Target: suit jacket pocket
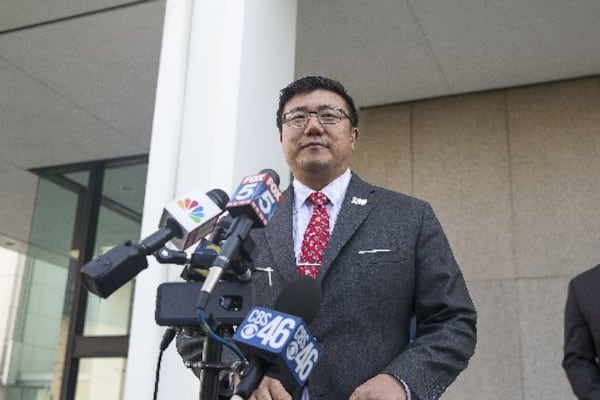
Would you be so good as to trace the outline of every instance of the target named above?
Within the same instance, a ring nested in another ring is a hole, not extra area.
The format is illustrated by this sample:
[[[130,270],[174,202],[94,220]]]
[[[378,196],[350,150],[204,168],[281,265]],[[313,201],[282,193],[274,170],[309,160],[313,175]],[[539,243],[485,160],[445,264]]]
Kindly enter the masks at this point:
[[[374,249],[370,250],[363,250],[358,252],[356,256],[356,262],[359,264],[390,264],[388,263],[397,264],[402,263],[404,259],[401,254],[397,250],[389,249]]]

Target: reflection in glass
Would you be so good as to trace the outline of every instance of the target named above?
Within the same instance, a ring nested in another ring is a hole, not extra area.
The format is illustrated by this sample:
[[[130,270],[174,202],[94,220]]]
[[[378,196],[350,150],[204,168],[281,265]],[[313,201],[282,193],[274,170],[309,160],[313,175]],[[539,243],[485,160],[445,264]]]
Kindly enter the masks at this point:
[[[126,363],[126,358],[89,358],[80,360],[75,400],[105,400],[109,399],[114,400],[122,398]]]
[[[129,332],[131,302],[134,285],[132,281],[105,300],[78,290],[79,269],[83,258],[90,257],[88,241],[94,239],[94,254],[99,254],[127,239],[138,241],[147,166],[144,158],[132,160],[120,160],[83,165],[79,171],[74,171],[74,166],[68,166],[69,173],[59,167],[41,170],[27,249],[8,265],[6,252],[0,250],[0,260],[4,266],[0,270],[0,363],[0,400],[55,400],[65,396],[81,400],[122,398],[126,350],[119,351],[120,358],[105,358],[94,346],[84,345],[77,350],[90,358],[80,358],[71,350],[81,337],[81,323],[85,323],[83,335],[96,336],[97,343],[107,343],[114,335],[125,339]],[[83,313],[75,312],[87,296],[87,319],[75,321],[71,318],[83,318]],[[77,372],[77,386],[62,379]]]
[[[102,191],[103,201],[99,214],[94,255],[102,254],[129,239],[135,242],[139,240],[141,217],[141,211],[143,207],[144,183],[147,167],[146,163],[109,168],[105,171]],[[129,282],[114,293],[107,299],[102,299],[92,294],[89,294],[86,311],[86,318],[83,335],[125,335],[129,333],[130,311],[134,286],[133,282]]]
[[[77,171],[79,172],[75,172],[63,174],[64,177],[76,183],[77,183],[83,187],[88,187],[89,173],[88,171]]]
[[[102,193],[104,198],[116,203],[120,206],[134,212],[140,219],[143,208],[145,189],[145,183],[147,172],[147,163],[123,166],[107,167],[105,172]]]
[[[47,399],[51,388],[54,370],[58,360],[64,352],[64,340],[61,340],[61,329],[68,324],[68,317],[70,310],[66,309],[65,302],[69,267],[78,198],[77,194],[69,191],[45,179],[40,179],[25,266],[20,284],[19,304],[17,310],[12,338],[12,348],[9,356],[8,379],[8,399]]]
[[[102,299],[92,294],[88,296],[86,318],[83,335],[127,335],[129,330],[131,300],[133,293],[133,282],[129,282],[115,292],[107,299]],[[94,254],[96,255],[104,253],[114,246],[122,243],[127,239],[138,241],[140,227],[139,222],[133,221],[114,211],[105,207],[101,207],[99,216],[96,243]]]

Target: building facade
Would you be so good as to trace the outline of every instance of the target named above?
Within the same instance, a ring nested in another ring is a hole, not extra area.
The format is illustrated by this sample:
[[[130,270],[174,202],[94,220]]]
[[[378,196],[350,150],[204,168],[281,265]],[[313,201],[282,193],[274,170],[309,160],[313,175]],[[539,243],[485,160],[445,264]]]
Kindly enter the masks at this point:
[[[146,146],[107,150],[100,159],[79,160],[62,165],[58,161],[20,171],[0,164],[0,180],[3,184],[0,215],[0,301],[0,399],[129,399],[152,398],[158,349],[164,328],[154,324],[154,300],[158,283],[179,279],[179,270],[153,262],[134,280],[105,301],[86,293],[79,284],[78,270],[85,261],[128,239],[136,240],[156,230],[163,204],[187,190],[221,188],[230,194],[242,177],[267,167],[278,171],[286,187],[290,176],[281,155],[274,120],[278,91],[297,75],[297,2],[274,0],[236,6],[230,2],[165,1],[160,57],[155,53],[155,91],[151,102],[152,137],[140,139]],[[361,132],[352,169],[365,180],[428,200],[440,218],[462,268],[479,314],[477,349],[469,367],[441,398],[446,399],[574,399],[560,364],[562,356],[562,315],[569,278],[600,261],[600,76],[582,78],[360,108]],[[198,399],[198,380],[185,368],[172,345],[163,358],[158,399]],[[0,127],[0,155],[9,160],[12,132]],[[0,54],[9,59],[10,47],[1,41]],[[25,193],[27,202],[14,201],[17,193]],[[4,126],[29,126],[10,122]],[[10,67],[0,70],[7,77]],[[360,103],[361,92],[353,94]]]

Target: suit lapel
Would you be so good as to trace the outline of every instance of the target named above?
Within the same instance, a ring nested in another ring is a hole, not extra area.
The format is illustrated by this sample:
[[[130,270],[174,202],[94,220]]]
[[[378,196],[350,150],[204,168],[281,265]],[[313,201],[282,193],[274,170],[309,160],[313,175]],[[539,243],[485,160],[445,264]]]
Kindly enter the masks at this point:
[[[350,239],[374,207],[376,202],[375,187],[366,183],[353,174],[336,221],[334,230],[325,253],[318,278],[321,282],[344,246]],[[266,230],[267,240],[276,265],[270,266],[278,273],[282,275],[284,282],[288,282],[296,278],[296,261],[293,240],[293,203],[294,195],[292,185],[284,193],[284,199],[279,209],[269,222],[270,228]]]
[[[377,199],[374,195],[375,187],[366,183],[353,174],[351,179],[339,213],[327,248],[325,252],[318,279],[322,281],[342,249],[363,222],[375,205]]]
[[[268,266],[275,270],[275,273],[280,273],[283,277],[285,282],[292,280],[296,275],[296,263],[293,240],[293,188],[291,185],[284,193],[284,198],[279,210],[275,214],[269,222],[270,229],[266,229],[266,235],[271,252],[275,261],[276,265]]]

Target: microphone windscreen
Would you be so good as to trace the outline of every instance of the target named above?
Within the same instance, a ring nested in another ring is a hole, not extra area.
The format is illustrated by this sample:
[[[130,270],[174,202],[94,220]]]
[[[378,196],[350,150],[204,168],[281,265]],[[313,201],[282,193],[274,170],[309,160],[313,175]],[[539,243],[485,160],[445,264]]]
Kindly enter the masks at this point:
[[[206,194],[221,210],[225,209],[226,206],[230,199],[226,192],[220,189],[216,188],[209,191]]]
[[[277,172],[272,169],[268,169],[268,168],[260,171],[259,174],[266,173],[270,175],[278,187],[280,183],[280,178]]]
[[[212,242],[219,245],[221,241],[226,239],[226,235],[232,223],[232,218],[228,214],[220,219],[217,223],[213,232],[212,233],[210,238]]]
[[[320,307],[322,294],[320,284],[317,280],[307,276],[298,276],[297,278],[286,285],[278,297],[276,301],[274,309],[278,311],[300,317],[308,325],[313,321],[317,314]]]

